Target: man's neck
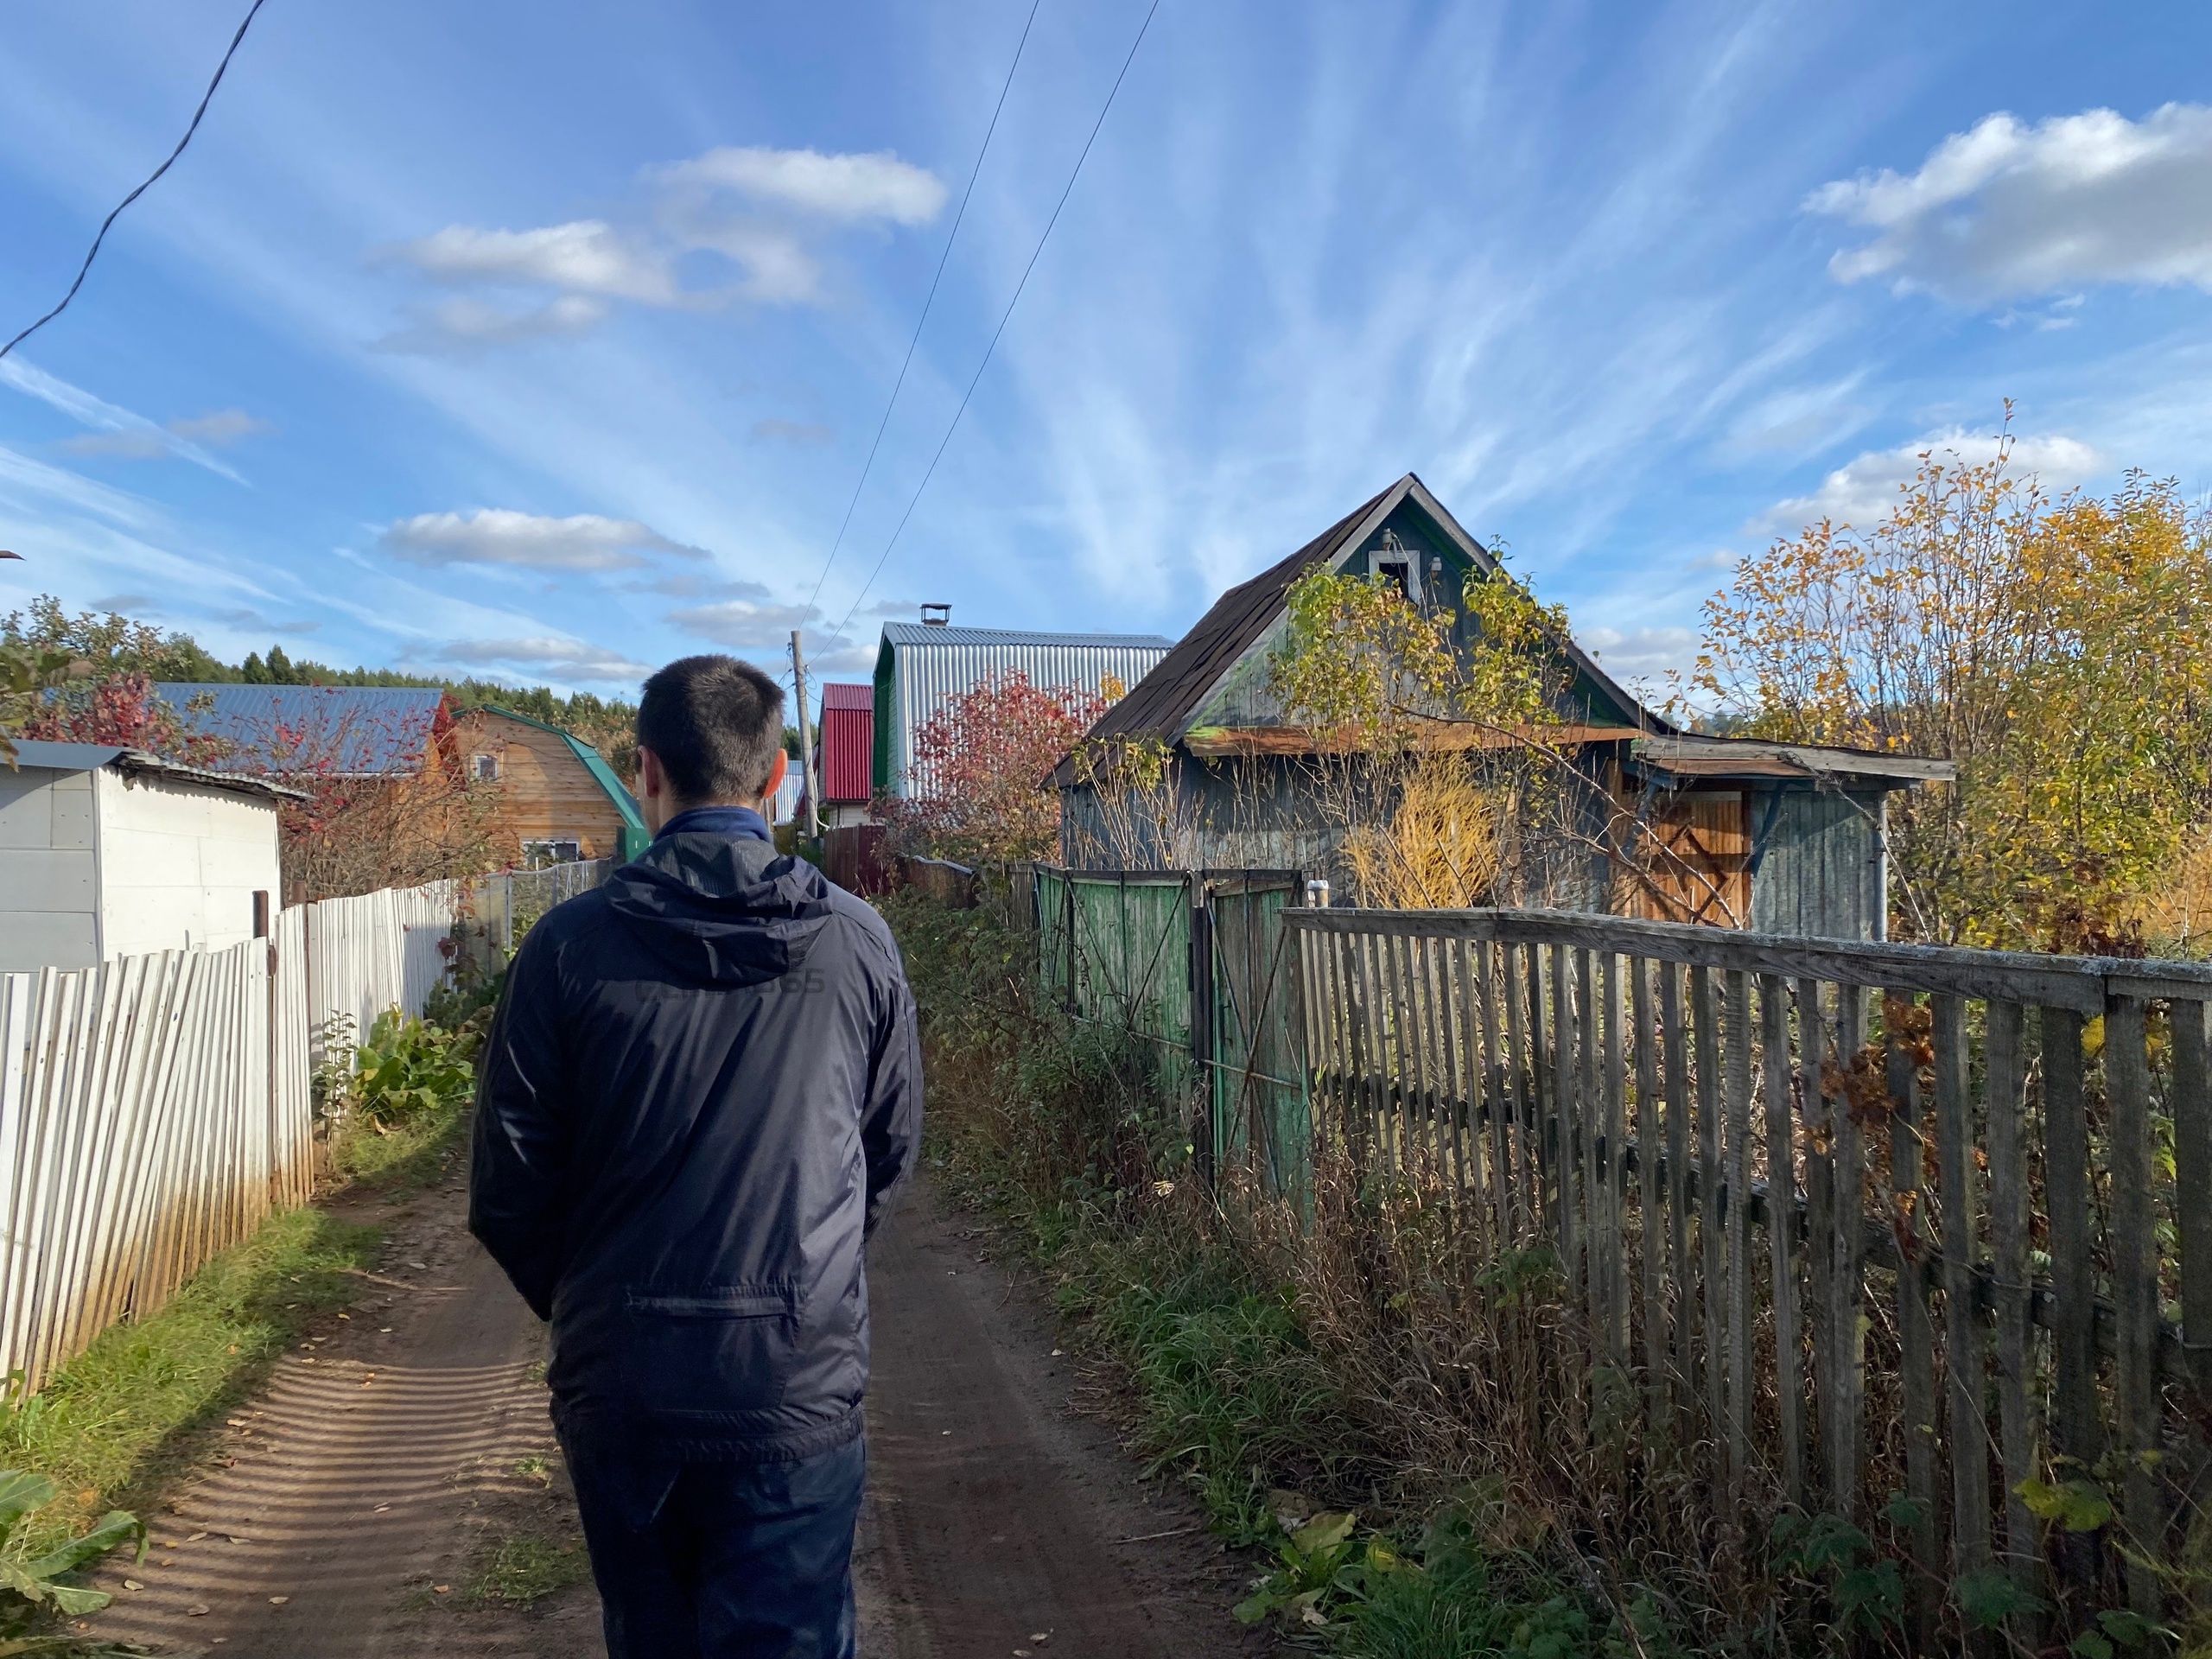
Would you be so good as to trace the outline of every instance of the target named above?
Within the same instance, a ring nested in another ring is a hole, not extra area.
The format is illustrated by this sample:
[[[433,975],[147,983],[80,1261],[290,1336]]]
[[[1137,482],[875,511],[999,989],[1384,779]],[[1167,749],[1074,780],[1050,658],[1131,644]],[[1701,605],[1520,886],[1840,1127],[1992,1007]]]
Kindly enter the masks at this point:
[[[772,831],[762,809],[766,803],[712,802],[685,804],[671,814],[662,824],[656,837],[673,832],[711,834],[772,840]]]

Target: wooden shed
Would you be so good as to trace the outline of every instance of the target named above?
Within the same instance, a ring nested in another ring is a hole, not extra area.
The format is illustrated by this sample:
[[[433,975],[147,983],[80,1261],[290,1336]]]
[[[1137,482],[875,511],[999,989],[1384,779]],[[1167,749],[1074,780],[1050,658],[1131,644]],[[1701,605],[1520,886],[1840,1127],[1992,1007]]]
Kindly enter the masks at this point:
[[[133,749],[98,745],[18,741],[16,769],[0,768],[0,972],[91,967],[111,957],[178,949],[225,950],[264,931],[280,889],[278,804],[293,792],[259,779],[204,772]]]
[[[519,845],[525,865],[613,857],[626,861],[645,849],[652,839],[633,798],[598,752],[578,737],[544,722],[487,704],[464,712],[454,721],[457,750],[473,778],[499,784],[503,798],[501,825]]]
[[[1570,638],[1560,638],[1564,699],[1548,741],[1573,751],[1591,785],[1636,801],[1638,837],[1661,849],[1632,887],[1620,880],[1620,866],[1595,851],[1573,855],[1547,887],[1541,903],[1820,937],[1878,940],[1886,935],[1886,795],[1952,775],[1945,762],[1745,741],[1687,732],[1623,688]],[[1297,869],[1340,879],[1345,824],[1333,817],[1317,785],[1313,738],[1288,721],[1272,690],[1271,663],[1287,632],[1287,594],[1297,579],[1319,569],[1393,581],[1416,607],[1459,608],[1467,579],[1499,574],[1499,563],[1410,473],[1269,569],[1229,591],[1089,734],[1099,744],[1157,742],[1166,747],[1171,787],[1166,833],[1127,861],[1195,868]],[[1064,857],[1071,863],[1099,862],[1099,848],[1131,838],[1071,762],[1060,767]]]

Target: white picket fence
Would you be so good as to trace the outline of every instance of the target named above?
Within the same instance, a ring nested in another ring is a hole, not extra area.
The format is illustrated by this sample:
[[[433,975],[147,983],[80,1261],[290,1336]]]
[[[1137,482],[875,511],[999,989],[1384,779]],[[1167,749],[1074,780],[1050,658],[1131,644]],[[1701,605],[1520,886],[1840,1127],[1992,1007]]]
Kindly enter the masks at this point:
[[[394,1004],[416,1014],[443,972],[457,893],[450,882],[286,909],[276,918],[271,937],[220,951],[175,951],[112,960],[94,969],[0,975],[0,1370],[18,1397],[33,1392],[111,1323],[154,1312],[209,1257],[245,1239],[272,1211],[307,1201],[315,1176],[310,1077],[316,1035],[332,1014],[349,1015],[361,1032]]]

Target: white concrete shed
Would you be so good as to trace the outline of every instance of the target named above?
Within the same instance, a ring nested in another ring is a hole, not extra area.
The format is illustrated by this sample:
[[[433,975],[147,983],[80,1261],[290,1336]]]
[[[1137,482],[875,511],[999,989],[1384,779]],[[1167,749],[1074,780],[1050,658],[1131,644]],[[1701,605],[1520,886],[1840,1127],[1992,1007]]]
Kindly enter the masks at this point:
[[[97,745],[19,741],[15,771],[0,762],[0,972],[92,966],[111,957],[173,949],[224,949],[255,936],[257,903],[266,910],[280,902],[278,801],[294,792],[261,779],[208,772],[161,760],[143,751]]]

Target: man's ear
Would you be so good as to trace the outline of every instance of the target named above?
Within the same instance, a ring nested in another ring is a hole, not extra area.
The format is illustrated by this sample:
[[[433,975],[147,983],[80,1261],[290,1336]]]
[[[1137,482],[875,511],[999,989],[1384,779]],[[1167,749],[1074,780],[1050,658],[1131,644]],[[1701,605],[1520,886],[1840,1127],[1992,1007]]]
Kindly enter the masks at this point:
[[[666,792],[667,783],[665,772],[658,756],[652,749],[640,746],[638,751],[639,793],[650,798],[658,798]]]

